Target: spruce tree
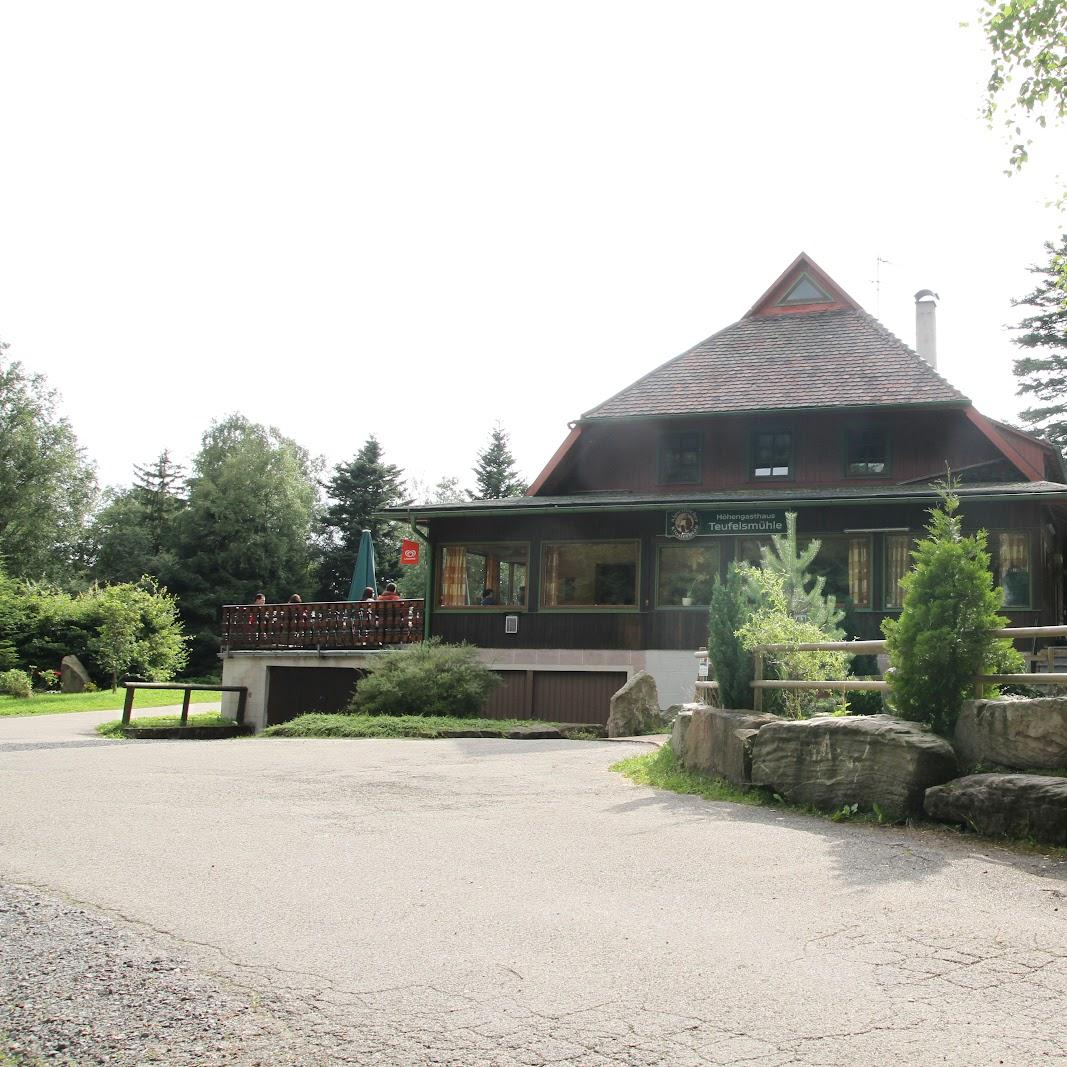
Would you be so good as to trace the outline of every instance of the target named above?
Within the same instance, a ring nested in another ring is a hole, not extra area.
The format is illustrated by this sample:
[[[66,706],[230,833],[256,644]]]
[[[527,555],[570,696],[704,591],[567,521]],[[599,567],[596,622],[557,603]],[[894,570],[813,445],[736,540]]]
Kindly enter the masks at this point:
[[[751,616],[754,606],[744,575],[744,568],[735,563],[729,566],[726,583],[716,579],[709,610],[708,652],[715,678],[719,683],[719,695],[722,707],[730,709],[751,709],[753,701],[751,683],[754,677],[752,655],[744,646],[737,633]]]
[[[153,553],[158,555],[171,538],[171,523],[184,504],[181,493],[184,483],[184,469],[170,459],[169,450],[165,449],[152,464],[143,466],[134,464],[133,493],[144,507],[146,524]]]
[[[803,550],[799,549],[796,530],[797,516],[794,511],[786,514],[787,529],[785,534],[772,535],[772,545],[761,549],[762,568],[782,575],[788,611],[791,617],[802,622],[809,622],[817,626],[832,640],[839,640],[845,635],[840,626],[845,613],[837,609],[835,597],[824,593],[825,578],[811,574],[810,569],[821,546],[821,541],[811,540]],[[753,595],[758,598],[758,590],[753,589]]]
[[[491,432],[487,447],[478,453],[476,465],[473,469],[476,488],[469,493],[471,499],[497,499],[520,496],[526,492],[527,486],[520,478],[515,468],[515,460],[510,450],[508,434],[498,421]]]
[[[404,488],[404,472],[400,467],[385,462],[382,447],[375,436],[371,434],[353,460],[336,465],[332,479],[323,485],[330,499],[324,518],[324,532],[320,570],[321,595],[330,600],[344,599],[348,593],[363,528],[371,530],[374,544],[376,571],[379,577],[396,577],[399,570],[399,534],[397,524],[376,519],[375,514],[385,508],[410,504]]]
[[[1063,235],[1058,248],[1050,242],[1044,243],[1050,259],[1047,264],[1031,266],[1030,270],[1039,280],[1033,293],[1012,302],[1014,306],[1034,309],[1036,313],[1023,319],[1017,328],[1023,332],[1012,340],[1022,348],[1037,351],[1038,355],[1020,357],[1014,361],[1013,370],[1019,382],[1017,394],[1030,396],[1045,403],[1025,410],[1019,415],[1029,430],[1049,440],[1067,457],[1067,235]]]

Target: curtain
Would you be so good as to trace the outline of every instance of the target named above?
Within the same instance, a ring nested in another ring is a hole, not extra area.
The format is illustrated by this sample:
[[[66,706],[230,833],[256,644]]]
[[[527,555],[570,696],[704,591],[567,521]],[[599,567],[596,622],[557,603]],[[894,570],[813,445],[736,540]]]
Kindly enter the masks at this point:
[[[1004,605],[1009,607],[1014,606],[1027,606],[1030,601],[1030,580],[1029,535],[1025,532],[1010,532],[997,534],[997,581],[1004,591]]]
[[[544,564],[542,602],[546,607],[558,606],[559,600],[560,546],[546,546],[544,550]]]
[[[889,610],[899,610],[902,606],[903,592],[899,583],[909,570],[909,557],[910,539],[908,535],[886,535],[885,592],[885,608]]]
[[[440,606],[445,607],[468,606],[467,592],[466,559],[466,548],[461,546],[447,546],[442,549],[443,559]]]
[[[854,606],[858,608],[870,608],[870,562],[869,541],[867,537],[850,539],[848,560],[849,582],[849,594]]]

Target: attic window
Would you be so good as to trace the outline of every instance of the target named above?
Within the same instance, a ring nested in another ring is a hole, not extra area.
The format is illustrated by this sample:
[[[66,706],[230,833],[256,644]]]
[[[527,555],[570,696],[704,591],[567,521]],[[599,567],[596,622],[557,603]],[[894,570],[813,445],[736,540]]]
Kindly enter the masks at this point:
[[[702,436],[699,432],[678,432],[661,434],[659,453],[659,484],[699,484],[701,480]]]
[[[801,274],[794,284],[778,302],[778,306],[804,305],[808,304],[833,303],[831,296],[813,282],[807,274]]]

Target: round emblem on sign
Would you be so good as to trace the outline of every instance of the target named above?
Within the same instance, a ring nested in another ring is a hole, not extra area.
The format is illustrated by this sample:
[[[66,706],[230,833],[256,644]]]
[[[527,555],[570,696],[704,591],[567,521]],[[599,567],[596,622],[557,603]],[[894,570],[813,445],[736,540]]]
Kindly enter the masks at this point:
[[[698,517],[692,510],[683,510],[675,513],[672,518],[672,530],[675,537],[680,540],[689,540],[697,536],[698,526]]]

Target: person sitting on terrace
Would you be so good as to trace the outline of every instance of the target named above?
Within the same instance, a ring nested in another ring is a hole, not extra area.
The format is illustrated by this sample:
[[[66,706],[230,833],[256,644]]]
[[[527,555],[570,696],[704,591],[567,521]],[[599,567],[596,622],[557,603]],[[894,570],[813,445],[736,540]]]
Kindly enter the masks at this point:
[[[302,604],[302,599],[300,595],[295,593],[290,596],[288,603],[293,604]]]
[[[264,606],[266,602],[265,595],[261,592],[257,592],[254,597],[253,604],[255,606]]]
[[[361,601],[368,602],[372,602],[376,600],[376,596],[374,588],[370,586],[366,586],[361,597]]]
[[[483,594],[480,602],[482,606],[495,606],[498,602],[493,590],[489,587],[485,587],[483,590]]]
[[[397,592],[397,588],[395,582],[388,582],[385,588],[385,592],[380,595],[378,599],[380,601],[393,601],[401,599]]]

